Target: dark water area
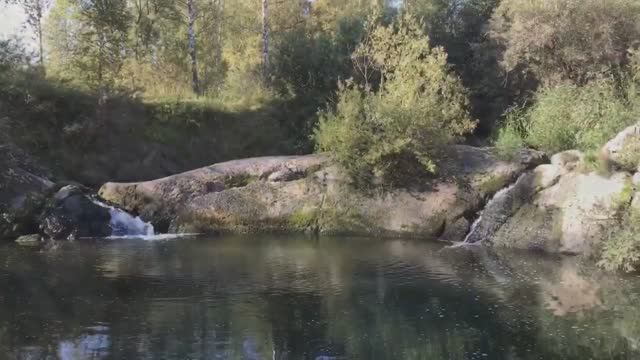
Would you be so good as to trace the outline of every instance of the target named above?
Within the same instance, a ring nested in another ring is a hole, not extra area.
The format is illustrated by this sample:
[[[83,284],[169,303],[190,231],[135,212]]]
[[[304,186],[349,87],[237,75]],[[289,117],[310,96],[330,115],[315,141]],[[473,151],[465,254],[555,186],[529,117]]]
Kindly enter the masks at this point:
[[[0,246],[0,359],[476,359],[640,359],[640,278],[605,274],[575,258],[550,257],[519,252],[494,254],[482,249],[442,249],[442,245],[415,241],[339,238],[225,237],[208,239],[188,239],[169,241],[105,240],[71,243],[52,249],[25,248],[10,244]]]

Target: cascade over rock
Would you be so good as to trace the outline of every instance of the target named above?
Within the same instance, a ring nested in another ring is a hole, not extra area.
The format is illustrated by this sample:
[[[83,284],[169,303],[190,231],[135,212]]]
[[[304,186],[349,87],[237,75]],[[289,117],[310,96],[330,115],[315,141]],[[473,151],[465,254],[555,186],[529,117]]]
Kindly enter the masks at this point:
[[[622,214],[640,208],[640,197],[638,165],[635,160],[640,159],[626,148],[627,144],[640,143],[640,125],[634,125],[624,130],[604,146],[601,152],[611,173],[593,170],[585,162],[585,155],[575,149],[552,155],[551,164],[540,165],[532,171],[522,175],[515,184],[499,192],[487,205],[466,238],[467,243],[481,243],[489,245],[575,254],[594,254],[611,229],[615,229]]]
[[[137,183],[108,183],[102,186],[99,195],[106,200],[151,221],[157,228],[165,231],[206,233],[217,232],[311,232],[327,234],[374,234],[440,238],[461,241],[469,228],[468,216],[476,213],[490,196],[519,177],[523,172],[545,161],[544,153],[524,149],[514,162],[499,161],[491,149],[460,145],[451,147],[441,169],[441,176],[430,180],[428,184],[410,189],[400,189],[366,192],[354,189],[346,174],[325,155],[263,157],[231,161],[152,181]]]

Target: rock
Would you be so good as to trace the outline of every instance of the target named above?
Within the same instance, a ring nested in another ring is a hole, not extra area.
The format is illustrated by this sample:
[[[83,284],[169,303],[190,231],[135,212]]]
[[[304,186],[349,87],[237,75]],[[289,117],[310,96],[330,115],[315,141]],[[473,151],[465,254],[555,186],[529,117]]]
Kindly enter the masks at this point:
[[[636,191],[633,196],[633,199],[631,203],[630,207],[632,211],[639,211],[640,213],[640,191]]]
[[[607,160],[620,168],[627,169],[632,169],[637,168],[639,159],[638,155],[629,157],[625,148],[633,147],[631,152],[636,153],[640,145],[640,123],[628,127],[615,136],[615,137],[605,144],[601,151]]]
[[[633,185],[637,187],[640,186],[640,170],[633,175],[632,180]]]
[[[583,153],[577,150],[570,150],[562,152],[556,154],[551,157],[551,164],[560,168],[564,171],[572,171],[577,169],[579,165],[583,162],[585,157]]]
[[[476,243],[492,238],[497,231],[511,218],[518,209],[529,202],[536,193],[553,185],[559,180],[564,170],[560,166],[556,165],[545,164],[539,166],[532,171],[526,173],[520,176],[516,182],[510,186],[498,191],[490,201],[486,205],[480,216],[474,224],[470,232],[465,238],[465,242],[470,243]]]
[[[606,230],[616,224],[616,214],[631,201],[629,191],[631,178],[625,173],[617,173],[608,178],[596,173],[583,174],[575,171],[562,175],[556,184],[536,193],[534,188],[527,190],[534,193],[530,200],[522,203],[508,220],[501,225],[489,242],[495,245],[575,254],[591,254],[603,238]]]
[[[152,222],[157,229],[168,228],[173,231],[192,232],[262,232],[266,231],[313,232],[328,234],[374,234],[412,236],[434,238],[442,236],[463,238],[463,229],[468,228],[464,215],[477,211],[486,198],[516,179],[521,173],[545,160],[544,154],[533,151],[523,151],[518,162],[504,162],[497,159],[491,148],[477,148],[463,145],[453,147],[449,153],[450,158],[442,167],[443,177],[431,180],[427,187],[363,192],[354,189],[344,172],[324,155],[267,157],[230,161],[157,180],[139,183],[106,183],[99,191],[101,197]]]
[[[455,242],[455,241],[459,241],[465,237],[469,231],[471,223],[466,218],[462,217],[449,224],[446,224],[445,231],[440,237],[443,240]]]
[[[73,185],[69,185],[62,188],[54,195],[51,206],[45,213],[40,226],[43,233],[52,239],[60,240],[65,239],[74,239],[84,237],[103,237],[111,235],[111,229],[110,224],[111,216],[108,208],[103,207],[95,203],[78,187]]]
[[[47,173],[25,154],[10,143],[3,141],[3,130],[0,125],[0,239],[14,239],[21,235],[37,232],[37,217],[44,204],[47,197],[55,185],[47,179]]]
[[[25,235],[21,236],[15,240],[15,242],[21,245],[30,246],[40,244],[41,240],[41,236],[38,234],[31,234],[29,235]]]
[[[539,191],[547,188],[557,183],[565,170],[566,172],[566,167],[563,167],[551,164],[544,164],[546,165],[541,165],[534,169],[533,173],[535,177],[533,184],[535,191]]]

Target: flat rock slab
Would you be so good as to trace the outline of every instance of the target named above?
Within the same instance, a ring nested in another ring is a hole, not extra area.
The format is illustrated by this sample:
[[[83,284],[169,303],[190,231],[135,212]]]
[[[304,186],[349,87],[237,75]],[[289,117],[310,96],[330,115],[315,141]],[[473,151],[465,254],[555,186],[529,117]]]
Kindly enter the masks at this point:
[[[142,183],[108,183],[102,186],[99,196],[154,223],[157,229],[185,232],[311,232],[329,234],[337,234],[438,237],[444,234],[448,237],[464,233],[462,226],[468,227],[468,221],[461,221],[465,216],[478,210],[487,198],[514,180],[527,169],[544,162],[544,154],[533,151],[523,151],[518,161],[506,162],[497,159],[491,148],[479,148],[461,145],[452,147],[442,169],[443,176],[429,180],[429,185],[418,190],[398,189],[388,191],[376,190],[364,192],[355,189],[343,171],[324,154],[252,158],[221,163],[165,178]]]

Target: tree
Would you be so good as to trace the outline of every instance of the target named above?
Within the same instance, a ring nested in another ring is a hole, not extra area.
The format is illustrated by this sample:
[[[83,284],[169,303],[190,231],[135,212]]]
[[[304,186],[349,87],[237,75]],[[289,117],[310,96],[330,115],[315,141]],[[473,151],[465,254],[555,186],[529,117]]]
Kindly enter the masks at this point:
[[[45,12],[50,6],[53,0],[4,0],[8,3],[17,4],[22,7],[26,15],[26,23],[30,29],[34,32],[39,48],[39,62],[41,66],[44,66],[44,57],[43,34],[43,24],[42,20]]]
[[[263,75],[265,79],[267,79],[269,68],[269,15],[268,0],[261,0],[262,6],[262,59]]]
[[[79,45],[77,49],[80,53],[75,53],[75,62],[79,68],[85,71],[88,82],[99,89],[102,97],[106,95],[106,91],[113,85],[119,74],[123,63],[126,50],[130,20],[130,14],[127,9],[126,0],[91,0],[80,2],[80,17],[81,27]]]
[[[354,58],[359,59],[378,74],[379,84],[374,90],[370,83],[360,84],[348,82],[341,87],[336,110],[328,110],[322,114],[315,136],[319,150],[330,152],[336,161],[345,167],[356,180],[366,180],[376,177],[401,179],[418,170],[434,174],[443,146],[472,131],[476,123],[469,118],[467,93],[459,78],[452,74],[446,60],[447,55],[441,47],[432,48],[420,22],[407,15],[403,15],[393,24],[388,26],[380,25],[373,29],[354,54]]]
[[[197,54],[195,24],[198,13],[196,5],[194,0],[187,0],[186,6],[187,4],[188,32],[188,50],[189,56],[191,60],[192,82],[192,89],[195,94],[200,94],[200,87],[198,73]]]
[[[491,37],[502,49],[501,63],[504,69],[511,73],[524,73],[547,85],[551,85],[566,82],[582,85],[595,78],[613,73],[628,62],[628,50],[640,36],[640,3],[636,0],[557,0],[553,1],[541,0],[503,0],[492,15],[490,33]]]

